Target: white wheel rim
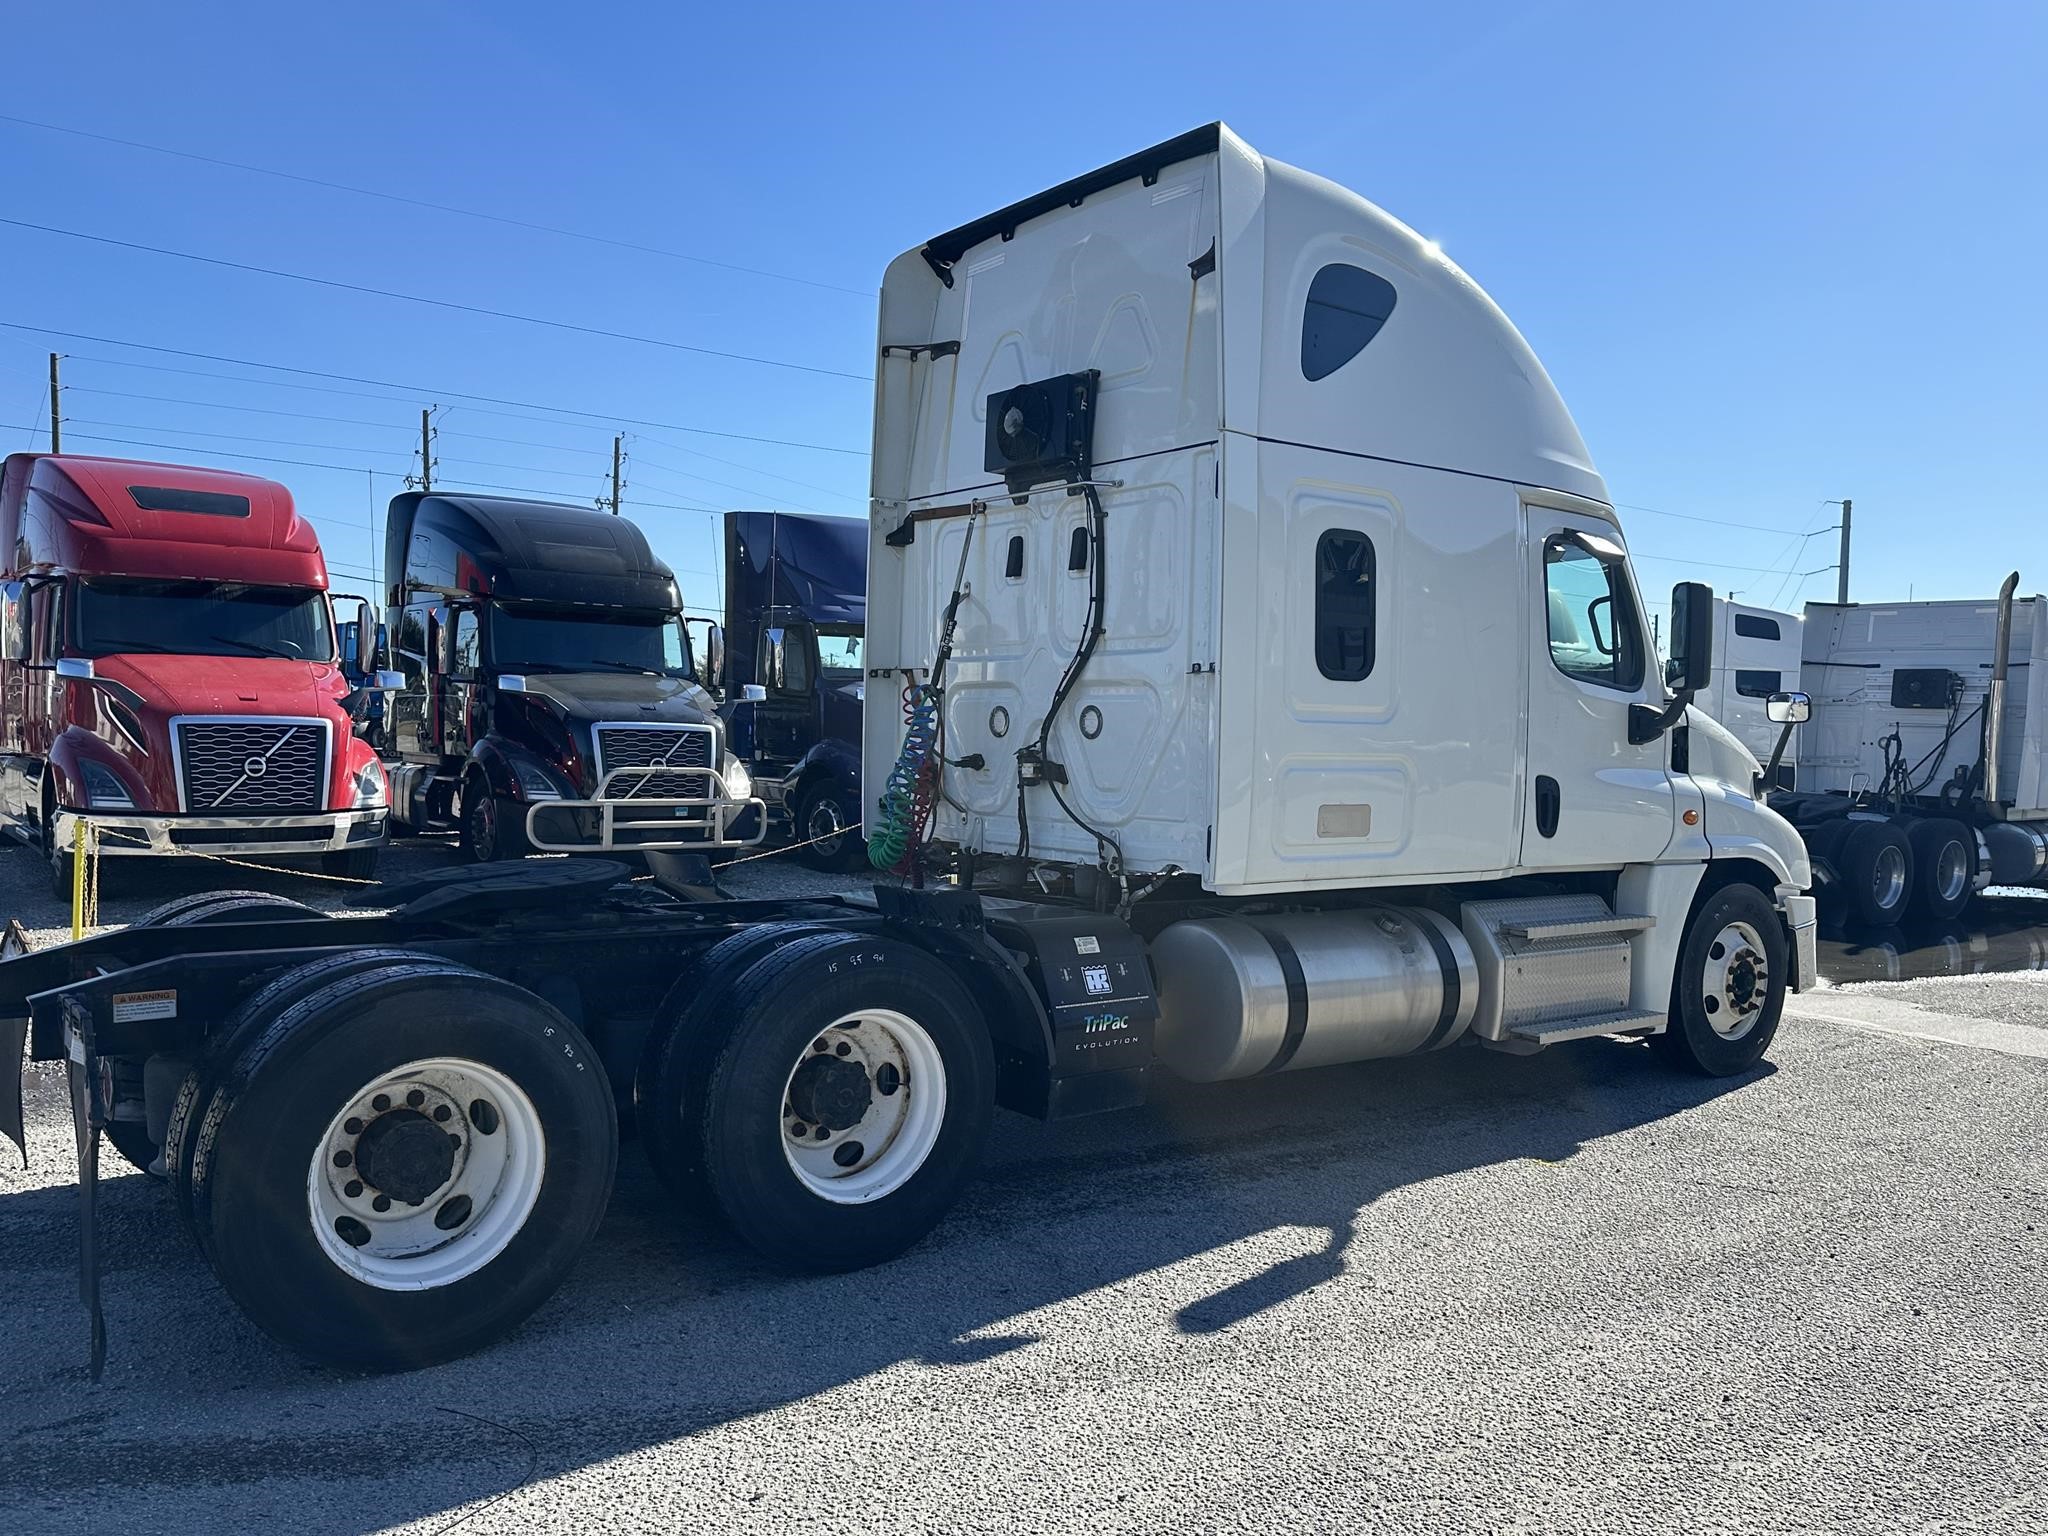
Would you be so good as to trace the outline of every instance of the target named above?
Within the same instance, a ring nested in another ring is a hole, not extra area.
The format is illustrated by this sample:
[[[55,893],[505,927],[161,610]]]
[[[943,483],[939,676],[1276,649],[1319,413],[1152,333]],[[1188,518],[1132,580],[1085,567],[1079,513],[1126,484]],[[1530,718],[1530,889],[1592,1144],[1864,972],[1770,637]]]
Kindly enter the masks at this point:
[[[815,1035],[787,1079],[782,1093],[780,1139],[789,1167],[808,1191],[836,1204],[862,1204],[882,1198],[906,1185],[930,1156],[944,1122],[947,1086],[943,1059],[932,1037],[913,1019],[890,1010],[865,1010],[842,1017]]]
[[[1879,910],[1889,911],[1899,904],[1906,887],[1906,863],[1904,855],[1898,848],[1889,845],[1880,850],[1874,861],[1871,882],[1873,899]]]
[[[1969,853],[1960,841],[1952,838],[1944,842],[1937,857],[1935,879],[1939,897],[1945,903],[1954,901],[1962,895],[1969,878]]]
[[[1748,1035],[1761,1017],[1772,986],[1766,950],[1760,935],[1749,923],[1737,921],[1726,925],[1707,946],[1701,995],[1703,1010],[1711,1028],[1723,1039],[1736,1040]]]
[[[311,1220],[323,1252],[349,1276],[380,1290],[413,1291],[445,1287],[475,1274],[501,1254],[530,1217],[543,1183],[546,1157],[545,1134],[531,1099],[509,1078],[491,1067],[465,1059],[433,1057],[394,1068],[363,1087],[331,1121],[314,1152],[307,1183]],[[446,1138],[446,1154],[426,1141],[426,1126]],[[393,1185],[396,1194],[373,1183],[380,1176]]]

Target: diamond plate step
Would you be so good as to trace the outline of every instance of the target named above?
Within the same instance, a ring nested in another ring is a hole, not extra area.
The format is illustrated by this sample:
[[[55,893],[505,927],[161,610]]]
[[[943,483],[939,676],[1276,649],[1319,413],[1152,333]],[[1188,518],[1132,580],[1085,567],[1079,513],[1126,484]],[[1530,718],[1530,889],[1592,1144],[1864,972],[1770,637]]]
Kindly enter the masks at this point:
[[[1650,930],[1655,924],[1655,917],[1623,915],[1586,920],[1515,923],[1504,925],[1500,931],[1508,936],[1525,943],[1593,937],[1628,937]]]
[[[1513,1037],[1545,1045],[1586,1038],[1642,1031],[1663,1032],[1668,1017],[1662,1012],[1623,1010],[1617,1012],[1518,1026],[1509,1031]]]

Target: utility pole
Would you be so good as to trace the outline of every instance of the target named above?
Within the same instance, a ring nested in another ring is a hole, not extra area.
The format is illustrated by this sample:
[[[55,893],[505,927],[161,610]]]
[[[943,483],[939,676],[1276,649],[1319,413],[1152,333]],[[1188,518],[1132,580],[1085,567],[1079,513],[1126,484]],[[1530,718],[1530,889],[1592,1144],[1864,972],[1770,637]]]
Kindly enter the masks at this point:
[[[420,484],[422,491],[430,491],[432,463],[431,448],[431,407],[421,411],[421,440],[420,447],[421,463]]]
[[[1846,606],[1849,602],[1850,557],[1852,502],[1845,497],[1841,502],[1840,549],[1838,572],[1838,603]]]
[[[61,435],[59,353],[52,352],[49,356],[49,384],[51,453],[61,453]]]
[[[621,514],[622,488],[622,434],[615,434],[612,459],[610,512],[616,516]]]

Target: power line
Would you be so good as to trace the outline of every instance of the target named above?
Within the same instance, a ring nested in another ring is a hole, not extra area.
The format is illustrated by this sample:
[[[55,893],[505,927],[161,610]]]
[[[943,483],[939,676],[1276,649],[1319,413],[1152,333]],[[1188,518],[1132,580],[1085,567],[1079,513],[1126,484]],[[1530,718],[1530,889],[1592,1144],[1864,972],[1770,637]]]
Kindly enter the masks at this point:
[[[279,439],[241,434],[216,433],[159,424],[131,423],[92,418],[82,418],[66,415],[66,424],[93,425],[122,430],[137,430],[184,437],[198,437],[259,444],[269,446],[282,446],[346,452],[365,452],[383,456],[410,456],[412,450],[390,450],[351,444]],[[496,467],[520,468],[524,466],[501,466]]]
[[[1769,533],[1781,533],[1786,530],[1779,526],[1751,524],[1671,511],[1653,507],[1618,502],[1613,504],[1616,508],[1677,519],[1745,530]]]
[[[819,280],[704,257],[579,230],[511,217],[228,159],[0,113],[0,121],[171,157],[489,222],[639,252],[743,274],[865,298],[874,297],[869,290],[849,288]]]
[[[278,409],[196,400],[181,396],[177,397],[67,385],[66,393],[72,395],[86,394],[254,414],[272,415],[304,420],[312,420],[390,430],[401,424],[344,417],[323,413],[294,412]],[[95,359],[77,359],[81,361],[100,361]]]
[[[853,456],[868,457],[867,450],[726,432],[611,414],[393,382],[106,337],[0,320],[0,328],[161,354],[370,386],[404,393],[416,398],[452,399],[533,410],[603,422]],[[248,385],[305,389],[348,396],[356,392],[184,369],[126,359],[76,357],[77,361],[208,378]],[[358,394],[358,398],[379,399],[384,397]]]
[[[715,358],[871,384],[872,376],[754,355],[744,354],[582,324],[347,282],[28,221],[0,217],[0,225],[246,273],[476,315]]]

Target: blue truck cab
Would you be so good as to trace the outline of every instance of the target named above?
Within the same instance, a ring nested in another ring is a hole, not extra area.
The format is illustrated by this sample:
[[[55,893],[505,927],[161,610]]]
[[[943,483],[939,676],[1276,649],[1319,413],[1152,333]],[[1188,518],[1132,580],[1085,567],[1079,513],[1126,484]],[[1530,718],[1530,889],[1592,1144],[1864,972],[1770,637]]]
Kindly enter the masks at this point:
[[[865,866],[865,845],[861,836],[860,743],[865,684],[864,638],[867,525],[862,519],[778,512],[734,511],[725,514],[725,642],[724,715],[731,749],[749,769],[755,792],[768,806],[772,828],[805,846],[798,855],[818,868],[847,870]]]

